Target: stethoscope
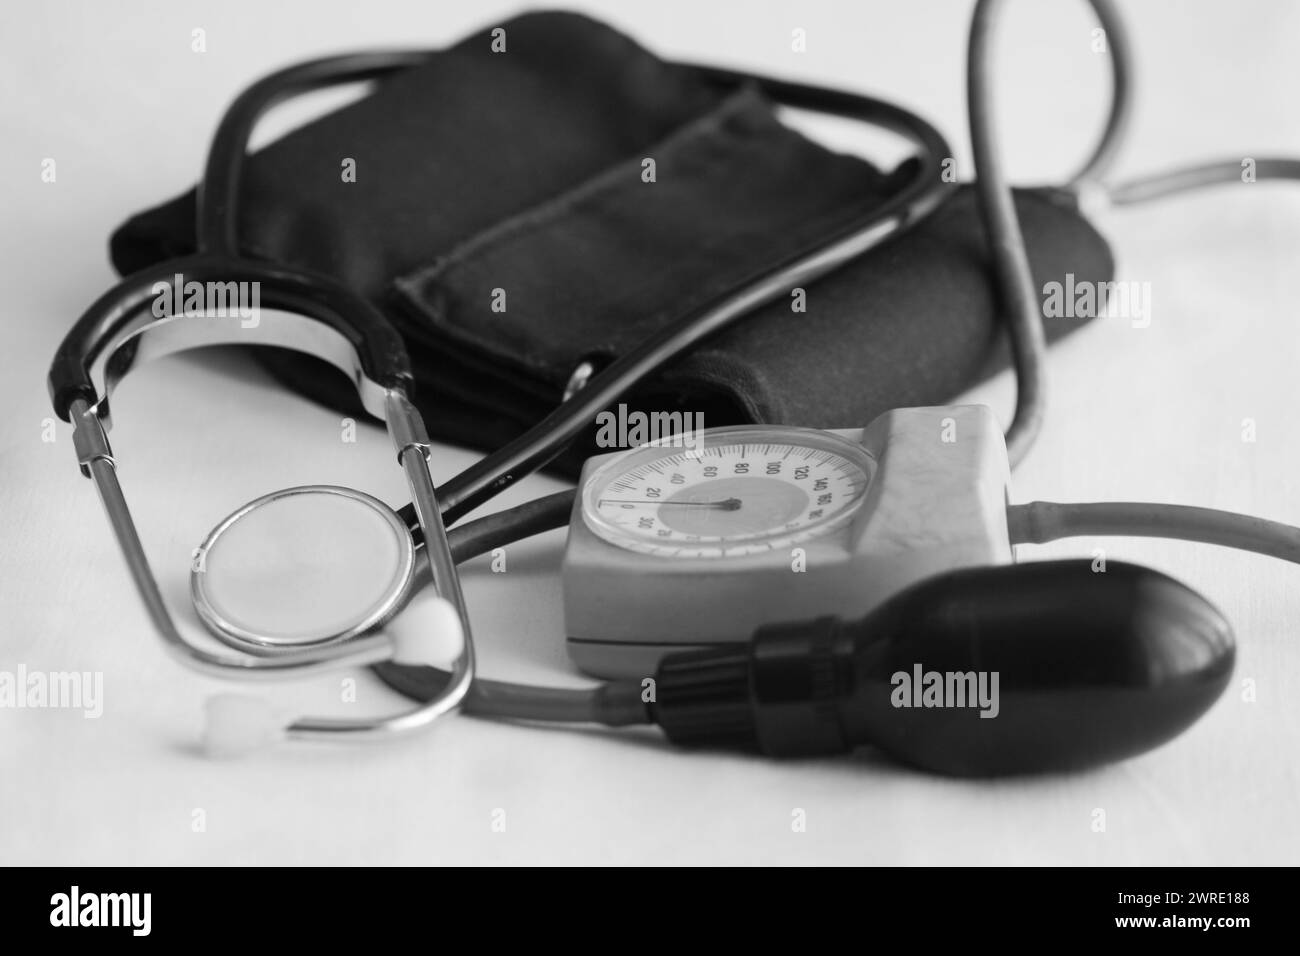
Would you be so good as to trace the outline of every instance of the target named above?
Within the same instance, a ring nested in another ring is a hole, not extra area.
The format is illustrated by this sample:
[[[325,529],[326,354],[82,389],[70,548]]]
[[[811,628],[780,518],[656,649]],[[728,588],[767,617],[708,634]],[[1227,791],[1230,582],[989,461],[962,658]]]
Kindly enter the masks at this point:
[[[197,252],[130,275],[90,305],[60,345],[48,376],[54,410],[74,427],[74,444],[82,474],[94,481],[140,597],[167,647],[181,663],[210,675],[235,679],[307,677],[326,671],[378,665],[422,668],[420,704],[409,711],[376,718],[269,717],[244,699],[220,699],[213,705],[229,736],[329,739],[383,737],[423,728],[460,705],[473,712],[547,720],[596,720],[608,724],[644,722],[634,689],[606,685],[584,692],[475,680],[474,640],[455,565],[496,545],[563,524],[573,493],[565,492],[453,528],[466,514],[549,462],[620,396],[718,330],[880,245],[933,211],[954,189],[941,174],[949,148],[935,128],[905,109],[864,96],[710,68],[697,68],[711,83],[752,83],[781,105],[852,118],[900,135],[916,146],[913,175],[894,197],[839,232],[693,313],[598,371],[586,364],[576,369],[562,404],[527,433],[435,489],[430,470],[431,445],[421,416],[411,400],[412,370],[401,336],[374,306],[328,276],[239,254],[238,199],[248,139],[260,115],[284,98],[331,85],[376,80],[426,62],[428,52],[392,52],[325,57],[276,72],[244,91],[223,116],[212,143],[198,195]],[[150,360],[185,350],[223,344],[276,346],[321,358],[349,376],[365,409],[385,423],[413,502],[398,513],[363,492],[328,486],[295,488],[262,497],[229,516],[205,541],[190,593],[207,631],[237,654],[205,649],[185,637],[165,603],[127,504],[109,441],[111,395],[127,374]],[[231,541],[286,509],[305,507],[367,524],[379,568],[362,601],[341,618],[259,628],[212,576]],[[1005,179],[993,145],[987,47],[997,0],[979,0],[971,35],[970,108],[979,200],[1007,308],[1019,386],[1016,415],[1006,437],[1013,462],[1023,456],[1041,419],[1039,308]],[[235,315],[151,315],[154,289],[179,274],[191,281],[259,282],[264,307],[254,330]],[[1126,113],[1120,31],[1108,1],[1091,0],[1111,38],[1117,92],[1105,133],[1074,185],[1090,183],[1110,161]],[[398,628],[394,618],[428,582],[436,593],[419,628]],[[426,678],[453,647],[451,668]]]

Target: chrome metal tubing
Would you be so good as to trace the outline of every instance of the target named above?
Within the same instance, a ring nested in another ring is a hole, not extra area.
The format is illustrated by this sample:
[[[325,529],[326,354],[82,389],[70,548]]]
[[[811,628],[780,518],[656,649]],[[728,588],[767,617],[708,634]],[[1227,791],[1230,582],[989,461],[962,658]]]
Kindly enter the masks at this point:
[[[429,466],[430,450],[426,429],[418,411],[401,390],[390,389],[388,393],[386,421],[406,478],[426,546],[419,552],[427,558],[436,591],[456,608],[462,629],[463,641],[461,651],[453,665],[451,678],[440,694],[426,705],[441,713],[455,707],[467,693],[473,678],[476,664],[471,625],[454,558],[452,554]]]
[[[137,590],[168,651],[185,666],[217,678],[278,680],[309,677],[343,668],[364,668],[393,658],[393,641],[382,633],[361,636],[335,644],[302,648],[263,656],[228,656],[195,646],[181,635],[160,591],[126,501],[98,409],[124,376],[147,360],[194,347],[216,344],[273,344],[319,356],[353,375],[367,409],[388,420],[419,518],[436,588],[456,606],[463,630],[463,644],[447,686],[439,696],[408,711],[385,717],[354,719],[301,717],[284,731],[291,739],[366,739],[387,737],[428,726],[460,703],[473,680],[475,657],[467,612],[428,467],[429,445],[421,417],[402,392],[383,388],[364,376],[351,346],[325,325],[290,313],[267,310],[255,329],[242,325],[238,317],[178,317],[159,319],[133,331],[107,351],[103,367],[103,389],[94,405],[81,398],[69,406],[74,427],[74,443],[82,473],[93,480]]]

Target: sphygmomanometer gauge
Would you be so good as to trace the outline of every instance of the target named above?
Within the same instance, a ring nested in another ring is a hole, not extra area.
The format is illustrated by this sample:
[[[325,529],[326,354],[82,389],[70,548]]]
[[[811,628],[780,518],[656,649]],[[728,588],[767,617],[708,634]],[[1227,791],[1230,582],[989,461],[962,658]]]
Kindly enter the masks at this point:
[[[604,677],[651,676],[660,658],[675,651],[747,642],[762,625],[832,616],[856,620],[906,586],[951,568],[1002,564],[1012,561],[1005,512],[1009,471],[1001,430],[989,410],[980,406],[894,409],[861,428],[827,430],[764,424],[710,429],[588,459],[580,479],[564,557],[564,610],[569,652],[581,670]]]
[[[811,429],[752,426],[702,432],[653,443],[612,458],[585,481],[582,496],[583,519],[589,529],[606,542],[625,549],[664,558],[731,558],[784,548],[841,528],[863,501],[875,464],[863,446],[829,432]]]

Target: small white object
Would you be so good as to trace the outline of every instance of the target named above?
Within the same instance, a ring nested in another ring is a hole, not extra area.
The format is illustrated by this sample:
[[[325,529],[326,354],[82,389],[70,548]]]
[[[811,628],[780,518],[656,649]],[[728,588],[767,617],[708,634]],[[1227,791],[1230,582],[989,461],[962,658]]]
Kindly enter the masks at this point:
[[[261,698],[232,694],[220,694],[209,697],[205,702],[205,723],[203,742],[206,753],[213,757],[240,757],[271,745],[283,739],[289,722],[280,710]]]
[[[1086,219],[1093,220],[1102,214],[1109,212],[1113,205],[1109,189],[1102,183],[1092,180],[1087,180],[1076,184],[1074,188],[1079,211]]]
[[[464,645],[464,634],[459,615],[453,605],[441,596],[418,597],[385,628],[394,644],[393,662],[406,665],[441,666],[458,656]]]

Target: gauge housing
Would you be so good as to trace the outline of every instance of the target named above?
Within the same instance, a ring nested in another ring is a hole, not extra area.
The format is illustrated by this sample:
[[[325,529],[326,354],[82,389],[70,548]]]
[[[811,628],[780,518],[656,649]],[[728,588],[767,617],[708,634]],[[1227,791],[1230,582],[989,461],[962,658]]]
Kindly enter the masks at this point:
[[[740,426],[703,431],[704,452],[739,440],[815,448],[860,469],[867,482],[844,508],[786,534],[781,530],[724,540],[718,547],[692,541],[673,551],[603,519],[593,503],[610,482],[681,451],[666,441],[593,457],[584,465],[570,525],[563,565],[565,622],[570,656],[582,671],[601,677],[650,677],[664,653],[747,641],[760,625],[834,615],[855,619],[913,582],[951,568],[1008,563],[1014,558],[1005,523],[1009,472],[1001,430],[988,407],[972,405],[901,409],[882,414],[864,429],[817,430],[779,426]]]

